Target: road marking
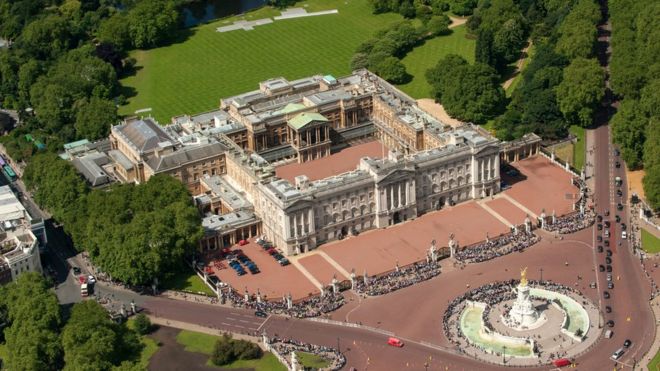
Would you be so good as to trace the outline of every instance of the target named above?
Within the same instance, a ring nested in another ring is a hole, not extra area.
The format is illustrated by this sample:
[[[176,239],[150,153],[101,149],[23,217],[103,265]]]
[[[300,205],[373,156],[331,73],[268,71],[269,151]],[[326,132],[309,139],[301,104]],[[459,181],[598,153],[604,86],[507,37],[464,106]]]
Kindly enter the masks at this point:
[[[226,319],[231,320],[238,320],[236,318],[230,317],[226,317]]]
[[[222,325],[229,326],[233,326],[230,324],[225,322],[221,322]]]
[[[246,323],[252,323],[250,321],[242,320],[238,320],[239,322]]]
[[[232,325],[235,327],[240,328],[245,328],[243,326],[239,325]]]
[[[261,330],[262,328],[268,321],[271,317],[272,316],[268,316],[261,324],[256,330],[257,331]]]

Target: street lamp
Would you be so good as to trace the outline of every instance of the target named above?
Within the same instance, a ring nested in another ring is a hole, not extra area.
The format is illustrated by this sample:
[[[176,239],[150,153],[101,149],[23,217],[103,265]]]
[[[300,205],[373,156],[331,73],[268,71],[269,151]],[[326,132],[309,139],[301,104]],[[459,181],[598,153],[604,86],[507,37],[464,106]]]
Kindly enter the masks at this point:
[[[341,353],[340,346],[340,339],[341,338],[337,337],[337,351]]]
[[[505,353],[506,355],[506,346],[503,346],[503,355],[502,353],[503,359],[503,364],[506,364]]]
[[[543,269],[541,266],[540,271],[540,280],[542,283],[543,279]]]

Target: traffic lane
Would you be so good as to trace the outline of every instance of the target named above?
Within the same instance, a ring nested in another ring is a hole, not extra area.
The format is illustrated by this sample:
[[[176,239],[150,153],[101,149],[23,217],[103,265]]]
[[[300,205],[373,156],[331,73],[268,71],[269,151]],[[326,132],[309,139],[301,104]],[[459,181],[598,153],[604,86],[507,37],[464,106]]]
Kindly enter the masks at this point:
[[[152,297],[145,300],[142,306],[147,312],[155,316],[195,324],[202,326],[246,334],[258,335],[261,327],[269,318],[264,319],[254,315],[254,311],[207,304],[162,298],[156,297]]]
[[[404,345],[401,349],[387,344],[388,336],[378,333],[362,329],[326,324],[304,320],[291,319],[287,321],[280,318],[274,319],[266,324],[264,328],[269,335],[300,340],[310,343],[327,346],[340,349],[347,359],[346,369],[352,367],[362,370],[368,369],[381,370],[401,370],[405,369],[420,370],[424,369],[426,363],[429,370],[505,370],[507,367],[483,363],[452,352],[414,342],[403,338]]]

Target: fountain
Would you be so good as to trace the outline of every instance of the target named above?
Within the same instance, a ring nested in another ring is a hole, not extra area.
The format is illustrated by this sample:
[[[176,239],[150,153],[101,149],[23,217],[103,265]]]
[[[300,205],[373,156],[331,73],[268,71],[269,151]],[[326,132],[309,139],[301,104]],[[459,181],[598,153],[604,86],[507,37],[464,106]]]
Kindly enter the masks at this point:
[[[510,327],[519,330],[536,328],[544,322],[544,316],[541,316],[533,304],[530,298],[530,288],[526,277],[527,267],[521,269],[521,279],[519,284],[516,289],[517,293],[517,297],[510,310],[507,317],[503,318],[504,323]]]

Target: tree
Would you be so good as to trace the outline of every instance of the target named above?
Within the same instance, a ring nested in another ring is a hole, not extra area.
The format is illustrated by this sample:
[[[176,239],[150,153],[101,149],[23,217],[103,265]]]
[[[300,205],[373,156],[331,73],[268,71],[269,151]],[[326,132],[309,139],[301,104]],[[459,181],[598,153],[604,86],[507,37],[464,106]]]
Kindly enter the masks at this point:
[[[120,357],[116,352],[118,342],[122,341],[118,336],[117,325],[110,320],[105,309],[95,301],[84,301],[74,305],[71,312],[71,316],[62,332],[62,341],[65,364],[64,370],[110,370]]]
[[[454,54],[448,54],[433,67],[425,72],[425,76],[432,89],[432,94],[436,101],[442,101],[443,94],[448,84],[448,82],[456,72],[459,67],[467,65],[467,61],[461,56]]]
[[[368,54],[362,53],[358,53],[354,54],[350,62],[350,66],[351,70],[355,70],[363,68],[367,68],[369,65],[369,58]]]
[[[447,112],[460,119],[477,123],[482,123],[493,117],[504,108],[504,92],[499,83],[499,77],[494,69],[482,63],[476,63],[470,66],[462,57],[454,55],[448,55],[426,74],[427,79],[431,85],[436,100],[442,103]]]
[[[495,33],[493,39],[493,48],[496,54],[501,59],[501,63],[510,63],[518,59],[520,55],[520,51],[524,45],[526,40],[526,33],[520,22],[516,19],[507,19]]]
[[[427,30],[434,36],[446,35],[450,33],[449,25],[451,24],[451,20],[448,16],[443,14],[438,16],[433,16],[429,21],[426,26]]]
[[[459,16],[467,16],[472,14],[474,9],[477,5],[477,0],[453,0],[453,3],[451,5],[451,11],[455,14]]]
[[[131,35],[127,26],[128,20],[124,13],[115,13],[113,16],[108,18],[101,23],[97,32],[98,39],[102,42],[109,43],[124,51],[131,46]]]
[[[7,369],[16,370],[46,370],[59,369],[61,362],[61,348],[58,333],[61,322],[59,307],[56,296],[48,287],[43,277],[39,273],[28,272],[22,274],[12,283],[7,286],[2,299],[7,309],[8,317],[11,324],[5,331],[7,355],[6,363]]]
[[[611,120],[612,134],[613,141],[621,146],[621,154],[628,167],[632,169],[639,168],[642,164],[642,156],[644,147],[645,135],[645,129],[648,121],[642,112],[637,101],[626,99],[621,104],[617,112]]]
[[[404,65],[397,58],[393,57],[387,57],[380,62],[374,66],[374,71],[381,77],[391,83],[398,84],[403,83],[409,78]]]
[[[562,82],[557,87],[557,97],[559,105],[561,111],[569,122],[585,127],[591,125],[594,111],[603,97],[605,89],[603,70],[595,59],[575,58],[570,65],[564,69]]]
[[[592,56],[597,36],[597,28],[587,20],[583,19],[579,19],[574,21],[565,21],[560,28],[560,36],[557,42],[556,48],[557,52],[571,59],[578,58],[588,58]]]
[[[405,0],[400,4],[399,9],[399,13],[405,18],[410,19],[415,18],[416,14],[415,8],[410,1],[406,0]]]
[[[72,41],[72,36],[69,31],[69,26],[67,21],[62,17],[58,15],[50,15],[44,18],[35,20],[27,25],[24,30],[19,41],[25,51],[35,58],[44,60],[47,59],[53,59],[60,55],[71,47]]]
[[[152,328],[152,324],[149,318],[145,314],[141,313],[135,317],[134,324],[134,328],[137,333],[141,335],[145,335],[151,332]]]
[[[179,15],[176,9],[176,3],[171,0],[142,0],[135,5],[129,12],[128,17],[128,29],[132,45],[137,48],[151,48],[157,46],[170,39],[176,32],[179,22]]]
[[[118,118],[116,106],[110,101],[93,96],[90,100],[83,99],[77,108],[75,127],[78,138],[84,138],[92,141],[106,137],[109,133],[111,125],[116,122]]]

